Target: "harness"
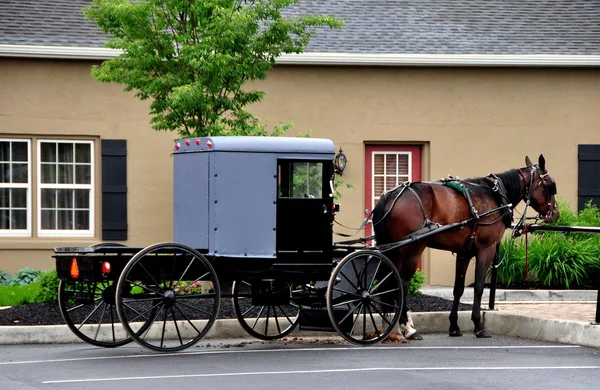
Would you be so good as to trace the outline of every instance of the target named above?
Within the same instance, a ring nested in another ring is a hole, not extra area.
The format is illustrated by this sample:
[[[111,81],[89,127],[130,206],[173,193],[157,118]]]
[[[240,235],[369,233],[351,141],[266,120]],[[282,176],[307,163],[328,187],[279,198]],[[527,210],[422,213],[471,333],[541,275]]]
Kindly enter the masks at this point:
[[[461,193],[467,201],[471,214],[471,218],[465,221],[444,226],[444,228],[453,228],[457,227],[462,229],[466,226],[471,226],[473,229],[465,249],[467,251],[471,250],[475,240],[476,230],[478,226],[490,226],[502,220],[506,227],[510,227],[513,219],[513,206],[508,200],[507,191],[502,181],[495,175],[491,174],[486,179],[490,180],[491,186],[487,186],[476,183],[469,182],[450,176],[441,180],[432,182],[420,182],[423,183],[436,184],[449,187]],[[384,215],[377,223],[384,221],[389,212],[390,212],[401,195],[408,189],[415,196],[424,217],[424,222],[421,228],[407,236],[403,238],[400,242],[383,245],[379,248],[382,252],[390,250],[396,247],[404,245],[407,241],[416,240],[429,236],[437,229],[443,228],[440,224],[435,222],[430,219],[426,211],[420,196],[411,185],[415,183],[406,182],[401,184],[391,191],[397,191],[397,193],[388,209]],[[481,213],[475,208],[471,195],[472,191],[470,186],[481,187],[489,190],[496,195],[499,199],[500,206]],[[480,222],[480,219],[497,212],[501,212],[501,215],[496,219],[490,222]]]

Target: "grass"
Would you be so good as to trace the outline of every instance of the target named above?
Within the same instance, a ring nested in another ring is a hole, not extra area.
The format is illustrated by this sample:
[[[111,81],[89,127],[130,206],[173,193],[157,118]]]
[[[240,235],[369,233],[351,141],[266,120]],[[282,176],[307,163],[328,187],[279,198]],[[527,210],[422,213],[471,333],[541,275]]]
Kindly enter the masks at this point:
[[[40,285],[36,283],[26,285],[18,286],[0,286],[0,306],[16,306],[29,303],[36,303],[36,298],[39,293],[41,289]]]

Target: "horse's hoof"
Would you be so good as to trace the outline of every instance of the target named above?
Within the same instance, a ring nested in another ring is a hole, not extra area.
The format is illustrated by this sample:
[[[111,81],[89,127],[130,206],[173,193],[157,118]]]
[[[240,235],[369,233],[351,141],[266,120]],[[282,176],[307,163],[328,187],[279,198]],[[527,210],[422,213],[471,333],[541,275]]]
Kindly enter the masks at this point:
[[[407,337],[405,338],[408,340],[423,340],[423,338],[418,332],[414,332],[414,333]]]
[[[449,336],[452,337],[460,337],[464,335],[460,329],[455,329],[457,330],[450,330],[449,332]]]
[[[483,329],[476,332],[475,331],[475,336],[478,338],[490,338],[493,336],[485,329]]]

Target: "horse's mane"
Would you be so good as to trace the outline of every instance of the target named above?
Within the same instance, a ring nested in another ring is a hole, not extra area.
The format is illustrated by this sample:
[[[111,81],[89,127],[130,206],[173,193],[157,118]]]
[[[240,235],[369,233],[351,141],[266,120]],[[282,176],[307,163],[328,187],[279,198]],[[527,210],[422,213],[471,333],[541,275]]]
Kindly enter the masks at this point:
[[[505,196],[514,206],[519,202],[521,193],[521,187],[519,171],[518,169],[512,169],[495,175],[503,182],[506,192]],[[470,187],[475,192],[482,191],[488,191],[492,183],[490,176],[485,177],[466,179],[465,182],[466,182],[475,184],[482,187]]]

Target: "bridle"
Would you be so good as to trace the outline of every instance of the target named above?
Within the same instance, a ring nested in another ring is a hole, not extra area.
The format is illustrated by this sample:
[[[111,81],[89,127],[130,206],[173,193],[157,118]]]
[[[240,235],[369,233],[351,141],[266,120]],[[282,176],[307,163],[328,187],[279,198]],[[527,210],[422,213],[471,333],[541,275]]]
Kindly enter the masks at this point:
[[[549,177],[549,173],[542,174],[538,164],[533,164],[531,168],[529,183],[525,188],[525,193],[522,197],[525,201],[525,209],[523,212],[523,218],[519,221],[518,226],[524,220],[528,206],[530,205],[533,194],[540,185],[544,186],[547,205],[547,212],[543,215],[538,215],[538,218],[547,219],[547,217],[556,211],[556,207],[552,207],[552,196],[557,193],[556,184],[553,180],[548,184],[544,178]],[[527,183],[526,177],[522,169],[517,169],[524,182]],[[540,178],[540,182],[534,187],[534,181],[536,174]]]

